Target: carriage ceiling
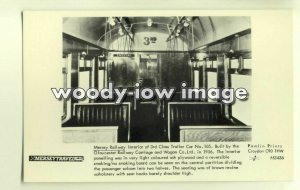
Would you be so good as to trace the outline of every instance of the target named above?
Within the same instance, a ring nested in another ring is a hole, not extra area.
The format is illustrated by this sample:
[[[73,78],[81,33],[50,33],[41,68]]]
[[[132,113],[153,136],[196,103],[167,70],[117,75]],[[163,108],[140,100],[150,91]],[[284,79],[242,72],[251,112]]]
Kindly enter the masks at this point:
[[[91,43],[99,45],[103,47],[104,39],[110,37],[110,41],[117,40],[120,36],[119,29],[122,25],[114,18],[117,18],[128,31],[128,32],[133,34],[133,39],[136,33],[137,34],[141,32],[153,32],[163,34],[167,37],[171,34],[175,35],[175,30],[178,23],[184,21],[188,21],[189,25],[187,26],[186,33],[189,33],[189,37],[193,36],[194,44],[194,48],[198,47],[233,34],[251,28],[250,17],[227,17],[215,16],[211,17],[205,16],[207,17],[113,17],[113,19],[104,17],[68,17],[63,19],[63,32],[76,37],[87,41]],[[149,26],[149,22],[151,22],[151,26]],[[178,37],[184,38],[182,35]],[[189,38],[189,42],[193,39]]]

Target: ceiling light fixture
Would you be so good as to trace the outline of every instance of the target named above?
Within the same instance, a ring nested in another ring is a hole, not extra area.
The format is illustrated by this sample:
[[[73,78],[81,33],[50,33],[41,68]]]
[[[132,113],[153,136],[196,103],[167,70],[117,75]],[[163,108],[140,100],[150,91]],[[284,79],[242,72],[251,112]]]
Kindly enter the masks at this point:
[[[147,22],[147,26],[150,27],[152,26],[153,22],[151,18],[148,18]]]
[[[183,27],[188,27],[189,26],[189,22],[187,21],[185,21],[183,25],[185,26]]]
[[[112,26],[115,26],[116,22],[115,24],[115,19],[113,17],[109,17],[108,19],[108,23]]]
[[[184,22],[182,22],[184,27],[188,27],[191,23],[191,17],[187,17],[182,21]]]

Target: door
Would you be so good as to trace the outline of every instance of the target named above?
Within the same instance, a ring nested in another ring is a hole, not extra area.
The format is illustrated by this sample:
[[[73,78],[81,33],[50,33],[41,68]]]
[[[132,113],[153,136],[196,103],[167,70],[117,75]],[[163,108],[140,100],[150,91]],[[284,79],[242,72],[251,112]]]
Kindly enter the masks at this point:
[[[166,135],[164,129],[164,125],[163,120],[161,116],[160,101],[155,98],[152,100],[146,101],[142,99],[136,102],[136,110],[134,111],[133,118],[132,132],[131,137],[132,137],[132,141],[137,142],[163,142],[167,140]],[[140,89],[144,88],[148,88],[161,87],[160,82],[161,74],[160,70],[159,59],[157,54],[142,53],[140,54],[139,69],[138,76],[140,84]]]

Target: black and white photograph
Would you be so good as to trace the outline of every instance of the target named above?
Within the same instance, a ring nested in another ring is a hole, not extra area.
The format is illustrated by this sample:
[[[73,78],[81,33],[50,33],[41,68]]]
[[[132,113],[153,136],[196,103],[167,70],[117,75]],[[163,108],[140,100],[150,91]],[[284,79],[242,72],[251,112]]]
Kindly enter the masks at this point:
[[[153,190],[282,190],[298,190],[300,186],[300,160],[299,137],[300,90],[300,53],[300,0],[254,0],[250,1],[228,0],[164,0],[109,0],[46,0],[0,1],[1,44],[0,69],[1,87],[0,110],[1,120],[0,147],[1,151],[0,190],[100,190]]]
[[[155,11],[28,11],[24,13],[24,157],[24,182],[163,182],[289,180],[293,177],[293,168],[292,78],[292,12],[287,10],[275,11],[225,11]]]
[[[252,136],[251,103],[252,59],[251,36],[251,16],[182,16],[119,16],[97,17],[63,17],[62,22],[62,59],[61,81],[63,88],[53,86],[52,92],[55,97],[63,102],[61,120],[62,141],[66,143],[123,143],[158,142],[251,142]]]

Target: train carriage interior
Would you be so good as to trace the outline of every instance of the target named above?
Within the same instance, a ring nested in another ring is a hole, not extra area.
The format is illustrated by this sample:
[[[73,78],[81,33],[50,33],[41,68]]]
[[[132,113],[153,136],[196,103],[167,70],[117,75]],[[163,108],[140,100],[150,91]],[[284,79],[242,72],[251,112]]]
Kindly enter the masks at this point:
[[[251,22],[250,17],[207,16],[131,17],[67,17],[63,19],[62,44],[62,78],[63,88],[81,88],[86,90],[90,88],[107,89],[111,81],[115,88],[128,88],[128,93],[120,104],[115,104],[116,99],[88,99],[79,100],[73,97],[62,101],[62,121],[63,141],[67,143],[80,142],[186,142],[251,141],[251,49]],[[230,104],[226,104],[219,99],[198,98],[183,100],[181,91],[183,82],[190,88],[237,88],[242,87],[248,90],[249,98],[245,101],[237,100]],[[132,96],[138,82],[140,89],[147,88],[174,88],[175,92],[170,99],[137,99]]]

